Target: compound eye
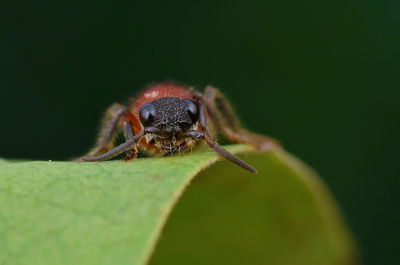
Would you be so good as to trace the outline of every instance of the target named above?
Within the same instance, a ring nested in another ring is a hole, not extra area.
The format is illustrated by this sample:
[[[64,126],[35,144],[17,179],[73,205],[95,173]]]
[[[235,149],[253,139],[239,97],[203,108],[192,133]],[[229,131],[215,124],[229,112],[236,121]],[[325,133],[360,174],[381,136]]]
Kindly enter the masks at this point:
[[[199,114],[199,109],[196,103],[189,99],[186,99],[185,101],[187,105],[187,111],[189,115],[192,120],[193,124],[194,123],[198,120]]]
[[[144,127],[146,127],[151,126],[155,116],[155,109],[153,104],[152,103],[148,103],[144,105],[143,105],[141,109],[140,108],[139,117],[141,122]]]

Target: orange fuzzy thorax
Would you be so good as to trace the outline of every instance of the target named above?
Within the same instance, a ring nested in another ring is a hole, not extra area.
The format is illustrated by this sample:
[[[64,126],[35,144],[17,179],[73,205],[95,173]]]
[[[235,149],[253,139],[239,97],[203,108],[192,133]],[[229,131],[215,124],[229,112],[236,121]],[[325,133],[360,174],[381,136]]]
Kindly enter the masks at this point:
[[[194,95],[192,91],[191,91],[185,86],[173,83],[161,83],[152,85],[143,90],[141,94],[133,101],[133,104],[131,109],[133,114],[139,119],[139,112],[141,108],[144,104],[149,103],[158,99],[167,97],[171,97],[183,99],[194,99]]]

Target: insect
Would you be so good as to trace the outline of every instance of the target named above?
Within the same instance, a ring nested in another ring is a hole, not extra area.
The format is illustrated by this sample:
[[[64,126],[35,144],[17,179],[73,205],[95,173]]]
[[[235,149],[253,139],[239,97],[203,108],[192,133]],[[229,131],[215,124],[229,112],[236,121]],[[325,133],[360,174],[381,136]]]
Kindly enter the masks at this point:
[[[116,103],[109,107],[104,116],[96,144],[81,160],[86,161],[102,161],[111,159],[126,152],[125,161],[134,160],[137,156],[138,150],[137,146],[153,154],[163,154],[167,156],[185,151],[201,139],[213,150],[220,155],[254,174],[257,170],[223,148],[213,139],[218,131],[230,141],[249,143],[260,150],[266,150],[277,144],[277,140],[248,131],[242,127],[231,105],[219,90],[211,86],[206,87],[203,94],[191,88],[175,83],[164,82],[150,85],[127,106]],[[125,142],[114,148],[117,133],[121,128],[124,132]]]

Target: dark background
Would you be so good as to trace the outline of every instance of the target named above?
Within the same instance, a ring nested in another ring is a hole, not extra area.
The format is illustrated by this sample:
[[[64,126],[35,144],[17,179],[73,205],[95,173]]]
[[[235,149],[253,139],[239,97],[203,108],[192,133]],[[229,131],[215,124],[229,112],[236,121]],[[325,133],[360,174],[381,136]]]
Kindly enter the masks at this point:
[[[399,141],[400,21],[400,1],[356,0],[322,1],[227,1],[164,1],[144,3],[148,1],[97,2],[40,0],[27,3],[9,1],[0,5],[0,55],[1,127],[0,156],[5,158],[64,159],[84,153],[94,141],[96,130],[102,111],[113,102],[124,100],[151,81],[174,80],[202,88],[208,83],[219,87],[233,102],[246,126],[255,131],[271,135],[281,140],[287,149],[301,158],[317,170],[335,195],[360,245],[365,264],[400,264],[398,252],[400,231],[399,199]]]

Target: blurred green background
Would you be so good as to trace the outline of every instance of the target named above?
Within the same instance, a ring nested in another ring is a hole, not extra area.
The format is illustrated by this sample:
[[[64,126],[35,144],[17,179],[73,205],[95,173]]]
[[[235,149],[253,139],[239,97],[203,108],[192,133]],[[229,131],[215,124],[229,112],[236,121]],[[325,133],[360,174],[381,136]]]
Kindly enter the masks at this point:
[[[135,94],[146,84],[153,81],[174,80],[201,88],[208,84],[219,87],[231,99],[247,127],[255,131],[273,136],[281,140],[287,149],[301,158],[317,170],[331,189],[342,208],[346,218],[360,245],[365,264],[400,264],[398,239],[400,235],[399,193],[399,133],[400,29],[400,1],[354,0],[324,1],[195,1],[118,1],[59,1],[41,0],[25,2],[9,1],[0,4],[0,51],[1,127],[0,156],[10,158],[51,159],[64,159],[84,153],[94,141],[97,126],[103,110],[115,101],[122,101]]]

